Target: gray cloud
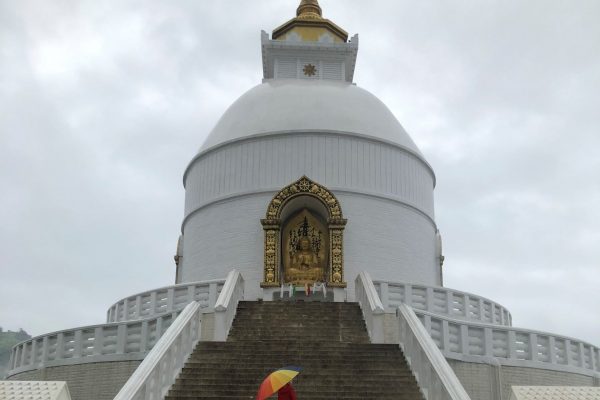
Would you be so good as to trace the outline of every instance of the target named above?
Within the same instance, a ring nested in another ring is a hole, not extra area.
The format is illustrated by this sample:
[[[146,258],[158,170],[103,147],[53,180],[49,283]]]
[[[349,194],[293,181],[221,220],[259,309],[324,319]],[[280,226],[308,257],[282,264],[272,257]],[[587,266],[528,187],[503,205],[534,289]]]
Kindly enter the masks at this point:
[[[0,324],[13,330],[22,327],[34,334],[101,322],[108,306],[125,295],[172,283],[174,277],[173,254],[183,210],[182,171],[228,104],[261,79],[259,29],[270,30],[292,16],[296,3],[277,1],[242,2],[152,1],[0,1],[0,180],[4,189],[0,201],[0,266]],[[437,172],[436,213],[445,240],[445,285],[487,296],[509,307],[518,326],[574,336],[600,345],[600,330],[597,322],[600,248],[600,160],[599,156],[600,46],[600,3],[593,1],[480,1],[434,2],[321,0],[326,17],[362,37],[355,82],[379,96],[406,127]]]

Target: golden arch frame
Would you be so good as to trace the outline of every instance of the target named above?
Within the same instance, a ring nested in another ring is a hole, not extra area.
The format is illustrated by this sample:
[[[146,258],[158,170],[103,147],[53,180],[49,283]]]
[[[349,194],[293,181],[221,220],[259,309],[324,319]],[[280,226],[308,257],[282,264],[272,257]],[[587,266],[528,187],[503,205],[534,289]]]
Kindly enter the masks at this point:
[[[264,231],[264,275],[261,287],[280,287],[281,241],[281,232],[282,226],[281,213],[289,201],[299,196],[310,196],[316,198],[324,205],[328,212],[327,225],[329,230],[330,248],[327,285],[331,287],[347,287],[344,278],[343,233],[347,220],[343,218],[342,210],[338,200],[332,192],[325,187],[313,181],[305,176],[280,190],[273,198],[268,206],[265,219],[261,220]]]

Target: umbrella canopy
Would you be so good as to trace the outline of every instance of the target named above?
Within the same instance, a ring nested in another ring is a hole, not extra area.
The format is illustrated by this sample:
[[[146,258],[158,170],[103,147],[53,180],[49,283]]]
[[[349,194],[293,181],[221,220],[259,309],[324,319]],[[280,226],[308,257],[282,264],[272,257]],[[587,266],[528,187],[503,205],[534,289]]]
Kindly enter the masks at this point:
[[[266,399],[280,389],[286,384],[290,382],[293,378],[297,376],[301,370],[301,367],[289,366],[287,367],[281,368],[273,372],[265,378],[260,387],[257,396],[257,400],[262,400]]]

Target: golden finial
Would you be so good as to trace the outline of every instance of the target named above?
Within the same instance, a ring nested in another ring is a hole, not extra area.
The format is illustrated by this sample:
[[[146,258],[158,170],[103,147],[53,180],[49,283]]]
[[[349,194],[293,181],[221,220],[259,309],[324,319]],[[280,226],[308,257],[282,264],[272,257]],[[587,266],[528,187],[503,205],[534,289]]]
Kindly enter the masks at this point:
[[[342,43],[347,41],[348,35],[346,32],[331,21],[322,17],[322,10],[319,4],[318,0],[302,0],[297,8],[296,17],[288,21],[274,30],[272,36],[274,40],[285,40],[287,34],[293,31],[295,34],[299,35],[302,41],[318,41],[324,33],[329,33],[334,35],[334,40]]]
[[[300,19],[322,19],[322,10],[319,5],[318,0],[302,0],[300,4],[297,9],[297,17]]]

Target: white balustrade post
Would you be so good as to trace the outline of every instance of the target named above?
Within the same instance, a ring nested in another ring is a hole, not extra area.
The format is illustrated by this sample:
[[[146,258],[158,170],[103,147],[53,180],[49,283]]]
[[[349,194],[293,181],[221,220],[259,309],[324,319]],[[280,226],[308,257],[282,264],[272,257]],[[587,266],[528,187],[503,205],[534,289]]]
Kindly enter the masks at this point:
[[[82,330],[78,329],[79,330],[76,330],[74,334],[73,351],[73,358],[81,358],[82,354]]]
[[[45,366],[49,356],[49,343],[48,338],[46,335],[43,339],[42,355],[41,366]]]
[[[426,287],[426,310],[432,310],[433,308],[434,302],[433,297],[433,288],[431,287]]]
[[[467,325],[461,324],[460,327],[460,342],[461,350],[463,354],[470,354],[470,351],[468,339],[468,329]]]
[[[64,355],[64,336],[62,332],[61,332],[57,334],[57,339],[55,355],[55,359],[62,359]]]
[[[514,359],[516,359],[516,334],[514,330],[509,330],[508,333],[508,338],[507,342],[508,348],[508,352],[509,358]]]
[[[26,366],[27,364],[27,351],[28,353],[27,346],[27,342],[26,342],[22,344],[21,349],[21,366]]]
[[[158,318],[157,317],[155,328],[155,338],[158,338],[155,340],[159,340],[157,339],[162,336],[163,331],[163,327],[164,317],[162,316]],[[151,344],[154,345],[155,342]]]
[[[566,364],[569,366],[574,365],[572,354],[571,346],[571,342],[568,338],[564,341],[565,345],[565,352]]]
[[[36,341],[35,339],[31,341],[32,344],[31,349],[31,353],[30,364],[35,366],[37,361],[37,339]]]
[[[442,349],[440,349],[444,352],[449,352],[450,350],[450,336],[449,325],[448,321],[444,319],[443,321],[442,319]]]
[[[186,303],[190,303],[196,300],[195,297],[196,287],[195,285],[191,285],[187,287],[187,299]]]
[[[136,298],[135,303],[136,301],[135,308],[135,317],[137,318],[141,318],[142,304],[142,297],[141,295],[137,295]]]
[[[380,300],[381,300],[385,310],[389,309],[389,284],[386,282],[381,282],[379,283],[381,296]]]
[[[557,363],[556,350],[556,344],[555,337],[553,336],[549,336],[549,342],[548,340],[549,346],[549,361],[552,365]]]
[[[489,357],[493,357],[493,331],[491,327],[488,327],[484,328],[484,352],[485,356]]]
[[[530,360],[534,362],[538,360],[538,341],[537,334],[533,333],[528,334],[529,342],[529,347],[528,345],[530,356]]]
[[[408,284],[407,284],[405,288],[405,294],[404,303],[412,307],[413,302],[412,285]]]
[[[217,291],[218,285],[217,283],[210,283],[209,285],[208,306],[210,310],[214,309],[217,299],[218,295]]]
[[[174,310],[174,289],[175,288],[171,287],[167,290],[167,299],[166,312],[170,312]]]
[[[127,332],[126,331],[127,327],[126,324],[120,324],[117,328],[117,334],[116,353],[119,354],[123,354],[125,353],[126,343],[126,336]],[[160,336],[157,332],[158,337]]]
[[[117,319],[116,317],[115,322],[124,321],[126,317],[125,318],[125,313],[123,303],[124,302],[120,301],[116,304],[117,310],[116,309],[117,315]],[[121,312],[123,312],[123,314],[121,317]]]
[[[447,315],[451,316],[454,314],[453,309],[453,292],[448,290],[444,293],[446,293],[446,311]]]
[[[95,328],[94,333],[94,341],[93,354],[96,355],[101,355],[103,354],[104,346],[104,332],[103,327],[100,326]]]
[[[479,320],[481,321],[485,321],[485,320],[484,302],[482,298],[479,298],[477,307],[479,315]]]
[[[148,342],[149,338],[148,321],[143,321],[141,326],[140,341],[140,350],[141,352],[145,352],[149,349]]]
[[[14,370],[16,366],[16,356],[17,348],[15,347],[13,347],[12,351],[11,349],[11,354],[10,358],[9,363],[10,370]]]
[[[584,346],[582,342],[579,342],[578,344],[579,362],[579,366],[583,368],[585,368],[585,363]]]
[[[123,301],[123,320],[125,321],[130,319],[129,310],[129,299],[127,298],[126,297]]]
[[[427,332],[431,335],[431,316],[426,314],[423,323],[423,324]]]
[[[152,315],[156,313],[156,308],[157,300],[156,291],[153,291],[150,295],[150,315]]]

